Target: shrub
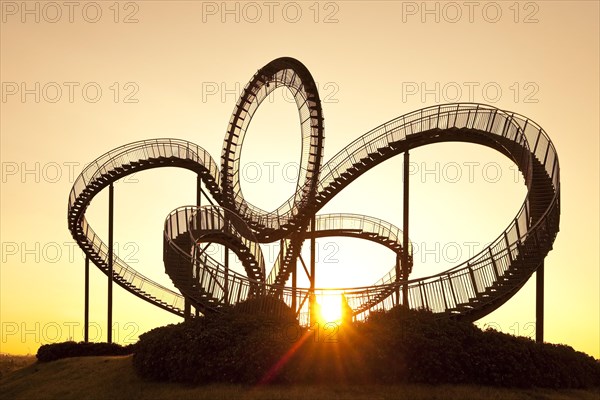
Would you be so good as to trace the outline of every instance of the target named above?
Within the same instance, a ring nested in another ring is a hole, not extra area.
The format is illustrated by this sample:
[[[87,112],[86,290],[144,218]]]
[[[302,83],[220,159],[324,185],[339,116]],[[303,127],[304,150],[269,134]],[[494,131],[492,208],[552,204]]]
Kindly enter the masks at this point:
[[[579,388],[600,386],[600,361],[566,346],[535,342],[528,338],[512,336],[490,329],[482,331],[470,323],[444,318],[437,318],[435,314],[425,311],[411,311],[394,309],[386,313],[376,314],[361,325],[362,336],[370,336],[380,349],[368,350],[369,365],[373,374],[385,382],[417,382],[437,384],[463,383],[515,387]]]
[[[271,300],[264,302],[260,299],[251,299],[223,313],[201,317],[182,323],[154,329],[140,336],[133,359],[134,368],[145,379],[195,383],[221,382],[228,383],[255,383],[265,378],[270,370],[283,356],[289,348],[290,340],[286,340],[285,332],[291,330],[295,332],[302,331],[295,319],[292,311],[278,300]]]
[[[490,329],[482,331],[470,323],[444,318],[424,310],[414,311],[396,308],[389,311],[372,313],[366,321],[341,326],[308,330],[299,326],[292,311],[280,301],[272,298],[255,298],[233,307],[222,314],[203,317],[179,324],[155,329],[142,335],[135,348],[134,366],[141,376],[148,379],[196,383],[216,382],[254,384],[258,382],[297,383],[397,383],[406,382],[440,384],[473,384],[521,387],[580,388],[600,386],[600,362],[567,346],[537,343],[529,339],[505,334]]]
[[[47,362],[70,357],[93,356],[111,356],[132,354],[133,350],[131,346],[123,346],[113,343],[104,343],[78,342],[70,341],[66,342],[42,345],[38,350],[36,356],[39,362]]]

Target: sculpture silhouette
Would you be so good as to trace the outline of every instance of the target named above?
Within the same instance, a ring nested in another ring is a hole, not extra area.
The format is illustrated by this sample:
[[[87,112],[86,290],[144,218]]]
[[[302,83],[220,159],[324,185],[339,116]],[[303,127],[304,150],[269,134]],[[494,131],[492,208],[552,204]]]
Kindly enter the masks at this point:
[[[397,265],[374,285],[344,289],[344,302],[355,318],[363,316],[373,309],[386,309],[399,304],[411,308],[426,308],[442,316],[476,320],[496,309],[516,293],[542,264],[559,230],[560,204],[559,162],[554,145],[541,127],[524,116],[487,105],[468,103],[435,105],[400,116],[375,128],[355,140],[326,163],[322,163],[324,130],[320,99],[314,80],[304,65],[292,58],[278,58],[257,71],[243,90],[232,114],[224,141],[220,167],[204,149],[193,143],[178,139],[151,139],[131,143],[109,151],[92,162],[75,181],[69,197],[68,226],[74,238],[90,260],[123,288],[155,305],[178,315],[190,314],[191,307],[202,313],[219,312],[225,305],[238,303],[249,298],[276,297],[286,302],[300,315],[307,310],[314,294],[328,289],[314,289],[314,270],[310,289],[287,285],[296,268],[304,240],[329,236],[345,236],[361,238],[379,243],[396,252],[399,260],[406,259],[401,276]],[[469,260],[442,273],[408,281],[412,261],[411,248],[403,249],[401,229],[377,218],[351,214],[316,214],[326,203],[365,172],[388,159],[417,147],[448,141],[476,143],[497,150],[513,161],[523,175],[528,194],[516,216],[489,246]],[[180,294],[149,280],[111,252],[111,241],[105,243],[88,224],[85,212],[92,199],[104,188],[134,172],[161,167],[178,167],[194,171],[198,177],[198,205],[176,208],[167,216],[164,227],[164,262],[166,271]],[[249,203],[242,193],[238,171],[243,140],[256,110],[272,91],[281,87],[289,89],[294,97],[301,120],[302,156],[296,191],[274,211],[266,211]],[[241,275],[229,269],[226,261],[215,260],[203,251],[210,242],[222,244],[239,256],[246,273]],[[268,272],[258,243],[281,241],[281,253]],[[212,205],[200,205],[202,185],[207,189]]]

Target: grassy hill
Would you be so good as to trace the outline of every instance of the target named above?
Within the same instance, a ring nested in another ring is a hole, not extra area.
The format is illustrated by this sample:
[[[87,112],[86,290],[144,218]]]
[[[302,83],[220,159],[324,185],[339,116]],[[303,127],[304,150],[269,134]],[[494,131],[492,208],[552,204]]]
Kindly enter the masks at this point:
[[[14,371],[25,367],[36,362],[36,357],[32,355],[18,355],[0,354],[0,379],[13,371]]]
[[[131,356],[109,357],[94,357],[69,358],[47,363],[36,363],[3,375],[0,379],[0,399],[59,399],[63,400],[74,399],[209,399],[213,400],[248,399],[258,400],[265,399],[366,399],[495,399],[502,400],[521,399],[552,400],[567,399],[598,400],[600,396],[600,389],[590,390],[560,390],[536,389],[526,390],[460,385],[429,386],[425,385],[371,386],[280,386],[256,387],[225,385],[212,385],[196,387],[167,383],[145,382],[136,375],[133,369]]]

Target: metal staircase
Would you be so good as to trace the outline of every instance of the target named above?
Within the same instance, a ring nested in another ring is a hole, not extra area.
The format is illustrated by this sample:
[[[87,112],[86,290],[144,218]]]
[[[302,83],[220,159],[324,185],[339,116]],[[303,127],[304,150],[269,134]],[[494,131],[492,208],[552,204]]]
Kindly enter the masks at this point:
[[[108,247],[94,231],[85,218],[85,212],[95,195],[112,183],[131,174],[144,170],[163,167],[177,167],[189,169],[199,174],[211,194],[216,197],[220,196],[217,166],[209,154],[200,147],[192,143],[175,139],[152,139],[132,143],[107,152],[86,167],[74,182],[69,198],[68,211],[68,226],[74,239],[93,263],[106,274],[108,274]],[[183,296],[155,282],[136,271],[121,259],[114,255],[114,280],[125,289],[159,307],[182,316],[184,300]]]
[[[318,211],[337,194],[371,168],[397,155],[418,147],[441,142],[469,142],[495,149],[512,160],[524,176],[527,195],[517,215],[489,246],[469,260],[443,273],[412,280],[399,280],[393,269],[372,286],[342,289],[350,306],[359,317],[374,309],[388,309],[398,304],[392,295],[407,286],[409,308],[426,308],[442,316],[476,320],[498,308],[517,292],[543,263],[558,233],[560,212],[560,186],[558,156],[552,142],[540,126],[522,115],[479,104],[450,104],[424,108],[389,121],[359,137],[325,163],[321,164],[323,144],[323,118],[317,91],[311,76],[302,64],[292,59],[278,59],[257,72],[244,90],[234,110],[225,139],[220,170],[207,152],[195,144],[176,139],[158,139],[135,142],[110,151],[91,163],[76,180],[69,196],[68,225],[73,237],[86,254],[103,272],[108,273],[108,247],[90,227],[85,217],[85,211],[96,194],[112,183],[132,173],[152,168],[171,167],[183,168],[196,172],[218,206],[182,207],[171,212],[165,221],[164,258],[165,269],[182,296],[139,274],[118,257],[114,257],[114,281],[132,293],[166,310],[181,315],[185,296],[202,312],[210,312],[252,297],[268,295],[277,296],[289,304],[304,304],[309,291],[285,286],[298,260],[303,242],[311,237],[346,236],[370,240],[388,247],[400,257],[403,253],[400,230],[387,222],[371,217],[348,214],[318,215]],[[254,113],[264,99],[279,86],[292,90],[299,111],[303,141],[301,170],[296,192],[275,211],[266,212],[246,202],[241,191],[238,172],[242,141]],[[218,243],[230,248],[242,262],[247,275],[235,273],[202,252],[202,245]],[[281,254],[267,274],[259,243],[282,241]],[[315,228],[312,232],[308,224],[315,213]],[[407,251],[412,266],[412,255],[409,247]]]

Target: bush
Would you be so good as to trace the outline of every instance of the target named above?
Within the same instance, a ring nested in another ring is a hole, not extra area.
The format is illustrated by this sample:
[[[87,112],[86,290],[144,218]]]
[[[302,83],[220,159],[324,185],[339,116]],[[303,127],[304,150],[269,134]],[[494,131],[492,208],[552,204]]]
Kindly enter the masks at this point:
[[[327,383],[385,383],[474,384],[515,387],[581,388],[600,386],[600,362],[567,346],[537,343],[527,338],[511,336],[489,329],[483,332],[472,324],[446,318],[440,318],[428,311],[410,311],[398,308],[385,312],[372,313],[366,321],[342,326],[322,326],[318,329],[307,330],[299,326],[292,311],[279,300],[258,298],[234,306],[222,314],[197,318],[191,321],[155,329],[142,335],[135,348],[134,367],[141,376],[147,379],[195,383],[210,383],[215,382],[253,384],[263,382],[306,384]]]
[[[296,317],[294,311],[284,302],[272,296],[261,296],[248,299],[239,303],[225,311],[235,315],[242,314],[249,314],[260,317],[285,322],[296,323]]]
[[[600,361],[567,346],[535,342],[528,338],[512,336],[490,329],[482,331],[470,323],[444,318],[437,318],[435,314],[425,311],[410,311],[394,309],[387,313],[377,314],[357,327],[363,336],[369,337],[379,346],[367,352],[368,364],[374,376],[385,382],[416,382],[436,384],[451,384],[458,383],[516,387],[583,388],[600,386]]]
[[[274,300],[253,299],[238,305],[223,313],[201,317],[182,323],[154,329],[140,336],[133,359],[134,368],[145,379],[195,383],[221,382],[226,383],[255,383],[267,378],[270,370],[281,359],[288,349],[290,341],[285,339],[285,333],[289,330],[296,332],[301,331],[292,311],[280,301]]]
[[[39,362],[47,362],[70,357],[93,356],[112,356],[133,354],[133,350],[131,346],[123,346],[113,343],[104,343],[78,342],[70,341],[66,342],[42,345],[38,350],[36,356]]]

